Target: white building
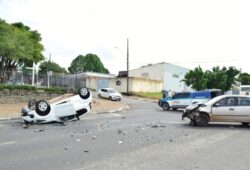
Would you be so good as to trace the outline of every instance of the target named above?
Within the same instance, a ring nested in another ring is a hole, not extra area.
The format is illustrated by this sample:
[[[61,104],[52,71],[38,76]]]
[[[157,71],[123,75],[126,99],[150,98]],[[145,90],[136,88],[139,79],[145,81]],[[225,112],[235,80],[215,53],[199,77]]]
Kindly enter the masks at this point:
[[[163,85],[162,90],[172,91],[176,92],[185,91],[191,91],[192,89],[185,84],[182,80],[184,79],[185,74],[189,72],[190,70],[186,68],[175,65],[169,63],[161,62],[163,63],[151,64],[137,69],[131,70],[129,72],[129,77],[137,77],[144,78],[152,80],[156,80],[163,81]]]

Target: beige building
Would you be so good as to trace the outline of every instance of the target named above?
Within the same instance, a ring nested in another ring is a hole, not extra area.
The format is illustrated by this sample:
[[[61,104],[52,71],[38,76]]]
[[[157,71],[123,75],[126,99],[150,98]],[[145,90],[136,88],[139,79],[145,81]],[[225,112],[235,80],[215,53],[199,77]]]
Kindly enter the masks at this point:
[[[189,72],[190,70],[186,68],[172,64],[163,62],[162,63],[152,64],[135,69],[129,71],[129,77],[136,77],[151,80],[155,80],[162,81],[163,85],[161,90],[174,91],[178,92],[181,91],[188,91],[193,90],[189,87],[185,85],[187,84],[181,81],[184,79],[185,74]]]
[[[89,72],[84,72],[86,73],[82,73],[79,75],[83,80],[88,88],[95,90],[97,90],[101,88],[107,88],[105,87],[113,88],[117,90],[122,93],[126,93],[127,91],[127,77],[117,77],[113,75],[108,74],[104,74]],[[141,92],[161,92],[163,84],[161,80],[155,80],[147,79],[143,78],[129,77],[129,91],[130,93]]]

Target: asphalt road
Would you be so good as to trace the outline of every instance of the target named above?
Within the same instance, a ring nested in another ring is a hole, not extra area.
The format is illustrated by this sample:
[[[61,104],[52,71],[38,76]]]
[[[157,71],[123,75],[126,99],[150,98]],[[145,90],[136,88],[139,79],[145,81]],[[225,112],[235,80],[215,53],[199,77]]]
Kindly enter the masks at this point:
[[[249,127],[243,127],[238,124],[212,124],[204,128],[194,127],[190,125],[188,120],[181,121],[181,112],[163,111],[158,107],[156,103],[125,98],[123,101],[133,106],[130,110],[117,113],[97,114],[87,114],[82,116],[80,121],[69,122],[65,125],[57,124],[33,125],[27,129],[23,129],[21,125],[21,120],[16,120],[0,121],[0,169],[7,170],[17,169],[20,170],[35,169],[40,170],[60,169],[64,170],[85,169],[108,169],[106,170],[129,169],[181,169],[249,169],[250,165],[250,142]]]

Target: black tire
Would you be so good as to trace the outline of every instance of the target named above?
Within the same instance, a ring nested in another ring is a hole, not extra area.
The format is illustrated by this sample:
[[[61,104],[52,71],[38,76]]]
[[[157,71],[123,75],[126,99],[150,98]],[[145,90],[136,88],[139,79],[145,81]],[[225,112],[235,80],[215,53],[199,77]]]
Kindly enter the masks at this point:
[[[249,122],[242,122],[240,123],[244,126],[248,126],[249,124]]]
[[[85,87],[81,87],[83,88],[80,88],[78,93],[79,95],[82,99],[86,99],[90,97],[90,91]]]
[[[203,127],[208,125],[209,121],[209,118],[207,114],[201,113],[200,112],[199,116],[196,116],[194,120],[194,123],[198,125],[197,126]]]
[[[38,115],[43,116],[44,116],[48,115],[51,109],[50,105],[44,100],[39,100],[41,101],[36,102],[36,106],[35,111],[36,111]]]
[[[166,102],[162,104],[163,111],[164,109],[165,111],[170,109],[169,104]]]
[[[109,100],[113,101],[112,100],[112,97],[110,96],[109,95]]]
[[[102,95],[98,94],[98,97],[101,98],[101,96]]]

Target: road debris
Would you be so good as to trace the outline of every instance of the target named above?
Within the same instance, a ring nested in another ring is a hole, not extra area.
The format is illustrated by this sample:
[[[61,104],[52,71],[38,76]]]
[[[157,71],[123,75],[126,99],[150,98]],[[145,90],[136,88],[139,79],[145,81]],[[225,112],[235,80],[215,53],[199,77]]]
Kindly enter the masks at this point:
[[[41,132],[45,130],[43,129],[36,129],[38,130],[34,130],[34,132]]]
[[[80,142],[81,140],[80,139],[76,139],[76,142]]]
[[[24,129],[25,129],[29,128],[29,124],[25,124],[25,123],[22,125]]]
[[[95,140],[96,138],[96,136],[92,136],[92,139]]]
[[[127,132],[124,131],[119,129],[117,133],[120,134],[126,135]]]
[[[65,147],[64,150],[69,150],[69,147]]]
[[[81,132],[83,133],[88,133],[88,130],[84,130],[84,131]]]
[[[86,153],[90,152],[88,150],[84,150],[85,154]]]
[[[122,141],[118,141],[118,144],[122,144],[123,142]]]
[[[163,125],[162,122],[158,122],[160,123],[154,123],[146,124],[146,126],[148,126],[152,128],[165,128],[166,126],[167,125]]]

